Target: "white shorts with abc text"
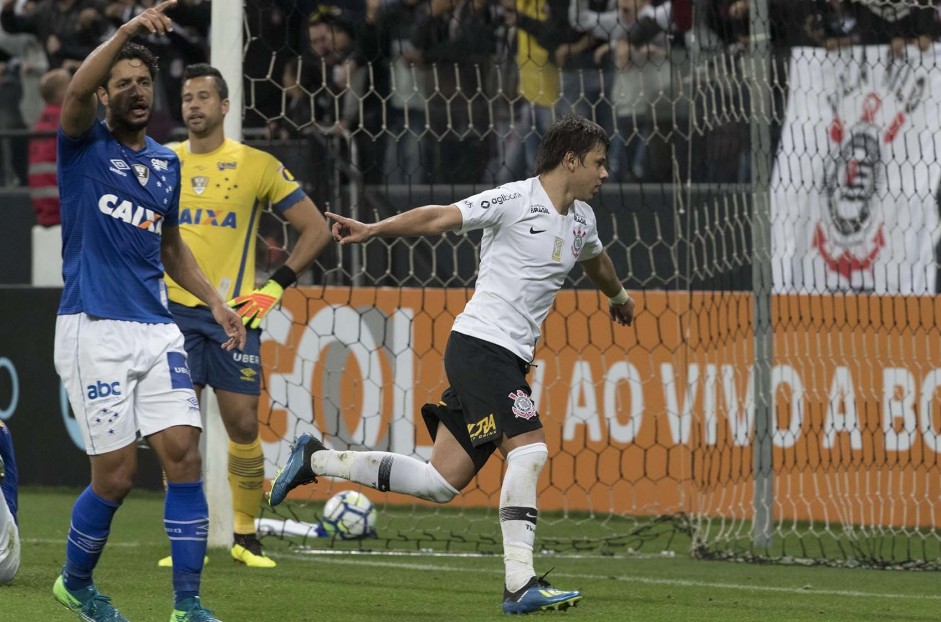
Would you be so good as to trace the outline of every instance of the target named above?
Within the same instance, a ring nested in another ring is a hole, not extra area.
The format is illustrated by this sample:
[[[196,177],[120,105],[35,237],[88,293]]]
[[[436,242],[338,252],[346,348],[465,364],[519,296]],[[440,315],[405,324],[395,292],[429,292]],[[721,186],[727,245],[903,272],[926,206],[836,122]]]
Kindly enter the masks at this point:
[[[96,318],[80,313],[58,316],[56,326],[54,361],[82,433],[87,455],[98,455],[122,448],[137,441],[138,435],[145,437],[173,426],[184,425],[201,428],[200,410],[188,369],[183,337],[176,324],[152,324]]]

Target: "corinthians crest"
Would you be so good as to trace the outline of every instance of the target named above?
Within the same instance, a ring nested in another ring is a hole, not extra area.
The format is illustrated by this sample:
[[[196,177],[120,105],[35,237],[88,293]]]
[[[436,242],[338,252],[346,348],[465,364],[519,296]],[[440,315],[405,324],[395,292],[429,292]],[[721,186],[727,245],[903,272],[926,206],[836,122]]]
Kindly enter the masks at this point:
[[[514,393],[509,393],[509,398],[515,400],[511,409],[516,417],[528,420],[537,416],[536,407],[530,396],[521,390],[518,390]]]
[[[829,270],[849,279],[853,272],[870,270],[885,246],[884,215],[881,208],[881,196],[886,186],[882,147],[882,139],[888,144],[894,139],[894,132],[880,137],[880,129],[874,120],[883,103],[878,95],[872,93],[863,100],[861,117],[858,123],[850,129],[849,137],[825,168],[825,217],[816,225],[812,242]],[[842,122],[836,117],[831,124],[830,139],[839,143],[843,137]]]
[[[206,176],[195,176],[191,178],[191,185],[193,190],[197,195],[201,195],[205,191],[209,184],[209,178]]]
[[[577,225],[573,231],[574,240],[573,238],[572,251],[575,258],[579,257],[583,247],[584,239],[587,234],[586,230],[580,226]]]

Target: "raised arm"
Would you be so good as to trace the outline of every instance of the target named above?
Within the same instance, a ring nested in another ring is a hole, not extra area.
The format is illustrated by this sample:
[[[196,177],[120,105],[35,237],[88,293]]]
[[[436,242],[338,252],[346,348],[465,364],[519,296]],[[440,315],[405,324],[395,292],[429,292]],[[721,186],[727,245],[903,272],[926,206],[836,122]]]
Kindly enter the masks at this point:
[[[634,301],[627,293],[619,279],[612,261],[606,252],[602,251],[598,256],[581,262],[583,269],[592,281],[609,299],[609,312],[611,319],[620,325],[629,325],[633,322],[634,308]]]
[[[69,136],[78,137],[87,131],[95,121],[97,109],[97,89],[106,79],[118,54],[123,46],[137,35],[155,33],[164,34],[172,29],[171,20],[163,13],[176,4],[176,0],[168,0],[143,12],[117,29],[114,35],[95,49],[80,66],[73,77],[66,92],[61,111],[60,122],[63,131]]]
[[[416,208],[382,220],[376,223],[368,224],[328,212],[324,215],[335,221],[332,227],[333,238],[342,245],[353,243],[362,243],[377,237],[385,238],[426,236],[439,234],[460,229],[463,222],[463,217],[459,208],[453,205],[430,205]]]

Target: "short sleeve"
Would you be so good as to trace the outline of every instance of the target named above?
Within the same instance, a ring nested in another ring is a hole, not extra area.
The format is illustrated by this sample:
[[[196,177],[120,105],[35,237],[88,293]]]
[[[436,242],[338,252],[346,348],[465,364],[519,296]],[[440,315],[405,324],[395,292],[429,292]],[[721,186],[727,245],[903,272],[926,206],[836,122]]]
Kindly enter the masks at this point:
[[[168,226],[179,226],[179,215],[180,211],[179,207],[182,183],[175,183],[171,198],[171,208],[164,217],[164,223]],[[182,176],[181,165],[179,160],[174,151],[174,156],[171,161],[172,168],[177,180],[181,180]]]
[[[526,212],[528,200],[519,182],[482,192],[455,203],[462,213],[463,223],[459,233],[465,233],[473,230],[510,225],[520,220]]]
[[[263,179],[263,194],[261,198],[271,203],[273,210],[280,213],[286,210],[305,198],[306,194],[302,189],[291,172],[278,160],[268,154],[263,154],[265,157]]]
[[[585,205],[585,209],[578,211],[579,215],[587,222],[587,232],[583,240],[582,250],[580,254],[579,261],[584,261],[592,259],[598,256],[605,249],[598,234],[597,221],[590,206]]]

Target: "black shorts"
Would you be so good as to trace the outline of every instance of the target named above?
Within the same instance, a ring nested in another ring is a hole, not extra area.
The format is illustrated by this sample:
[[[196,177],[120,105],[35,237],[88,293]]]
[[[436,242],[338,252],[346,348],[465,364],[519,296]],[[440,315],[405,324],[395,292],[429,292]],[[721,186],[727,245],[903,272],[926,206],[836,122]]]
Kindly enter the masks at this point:
[[[451,332],[444,356],[445,369],[450,385],[438,404],[426,404],[420,409],[427,428],[434,440],[439,421],[452,433],[474,462],[476,472],[482,468],[503,436],[511,437],[543,427],[534,404],[530,397],[532,391],[525,379],[530,365],[508,350],[492,343],[456,332]]]

